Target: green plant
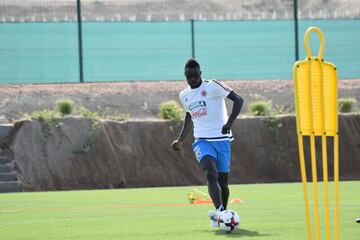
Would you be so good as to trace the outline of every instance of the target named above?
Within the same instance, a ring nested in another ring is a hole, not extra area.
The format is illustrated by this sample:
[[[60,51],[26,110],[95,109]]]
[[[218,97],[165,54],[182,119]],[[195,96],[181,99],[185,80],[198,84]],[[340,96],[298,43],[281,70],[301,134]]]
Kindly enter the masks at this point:
[[[49,123],[53,121],[55,119],[60,117],[60,113],[52,109],[43,109],[45,110],[36,111],[31,113],[30,115],[26,114],[25,117],[29,117],[29,118],[38,120],[44,122]]]
[[[357,100],[354,98],[340,98],[338,101],[338,106],[339,112],[344,113],[354,112],[355,111],[355,107],[357,103]]]
[[[177,102],[170,100],[172,101],[167,101],[160,104],[160,117],[164,119],[171,120],[179,121],[180,120],[183,118],[184,112]]]
[[[289,114],[291,112],[290,109],[282,105],[276,104],[273,109],[272,111],[274,115]]]
[[[45,110],[36,111],[30,114],[25,114],[25,116],[26,118],[35,119],[40,121],[43,122],[42,128],[43,134],[45,138],[48,138],[51,133],[51,123],[57,119],[60,118],[60,113],[52,109],[43,109]]]
[[[183,109],[179,105],[177,102],[171,100],[169,101],[168,101],[161,103],[160,108],[160,117],[164,119],[171,120],[171,121],[170,129],[173,133],[177,127],[180,126],[184,113]]]
[[[73,152],[79,154],[83,154],[87,153],[90,149],[92,145],[92,139],[95,132],[100,126],[100,114],[96,112],[94,112],[82,106],[79,109],[79,111],[80,115],[84,117],[89,119],[91,123],[90,130],[88,133],[88,135],[84,144],[79,148],[74,150]]]
[[[266,116],[270,115],[271,108],[272,104],[271,101],[267,101],[259,100],[261,101],[256,101],[250,104],[249,107],[249,108],[251,112],[254,116]]]
[[[119,113],[121,112],[111,110],[109,107],[107,107],[104,109],[100,107],[98,107],[99,109],[99,117],[102,119],[104,119],[118,121],[124,121],[128,119],[129,119],[130,115],[129,114]]]
[[[94,131],[100,126],[100,121],[101,117],[99,113],[95,112],[92,111],[82,106],[79,110],[80,114],[84,117],[90,119],[91,123],[91,132],[89,136],[91,137],[92,136]]]
[[[129,114],[115,113],[113,114],[104,115],[104,119],[118,121],[124,121],[128,119],[129,119],[130,115]]]
[[[280,136],[280,128],[282,127],[282,123],[278,121],[280,120],[273,114],[271,114],[265,118],[265,121],[271,132],[271,134],[274,140],[276,145],[277,163],[278,164],[282,163],[281,162],[281,158],[282,144]]]
[[[273,137],[275,141],[278,145],[278,146],[280,150],[281,140],[279,134],[279,130],[282,126],[282,123],[280,123],[278,118],[276,116],[272,115],[269,116],[265,118],[265,120],[266,123],[270,130],[271,130],[272,134]]]
[[[79,111],[80,115],[86,118],[93,119],[99,119],[100,117],[100,115],[96,112],[92,111],[85,107],[81,106],[79,109]]]
[[[265,116],[264,120],[271,131],[271,134],[276,144],[277,156],[278,162],[280,162],[281,158],[281,152],[282,148],[281,144],[280,133],[279,131],[282,126],[282,123],[280,123],[278,117],[275,116],[277,115],[287,113],[289,112],[289,110],[283,106],[281,105],[276,104],[274,108],[272,107],[272,103],[269,99],[268,101],[264,100],[259,100],[254,102],[249,105],[249,108],[252,114],[256,116]]]
[[[56,102],[57,109],[64,117],[64,115],[68,115],[72,113],[73,111],[74,105],[74,101],[70,99],[61,99],[57,101]]]

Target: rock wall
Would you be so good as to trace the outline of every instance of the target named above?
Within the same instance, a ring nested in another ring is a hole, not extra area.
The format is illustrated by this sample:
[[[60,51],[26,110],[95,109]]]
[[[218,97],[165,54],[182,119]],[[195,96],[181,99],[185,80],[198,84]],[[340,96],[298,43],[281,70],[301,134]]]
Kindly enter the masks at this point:
[[[175,152],[170,149],[171,142],[178,135],[179,125],[173,130],[175,123],[164,121],[127,121],[123,122],[107,121],[93,122],[87,119],[69,117],[58,120],[48,125],[38,121],[23,121],[16,123],[14,129],[2,144],[2,148],[6,148],[11,156],[13,168],[22,182],[25,191],[109,188],[167,186],[190,185],[201,185],[207,183],[197,164],[191,149],[192,137],[188,136],[183,151]],[[230,183],[281,182],[300,181],[299,163],[295,120],[295,116],[285,116],[273,121],[266,120],[262,118],[245,118],[239,119],[234,123],[233,130],[235,139],[232,143],[232,171],[230,179]],[[339,152],[340,160],[340,176],[341,180],[360,179],[360,115],[351,114],[339,116],[340,148]],[[321,139],[317,139],[318,175],[322,177],[321,158]],[[329,168],[330,173],[333,166],[332,161],[332,138],[328,142]],[[305,139],[305,154],[309,160],[308,139]],[[311,168],[308,160],[307,167]],[[282,127],[276,127],[280,123]]]

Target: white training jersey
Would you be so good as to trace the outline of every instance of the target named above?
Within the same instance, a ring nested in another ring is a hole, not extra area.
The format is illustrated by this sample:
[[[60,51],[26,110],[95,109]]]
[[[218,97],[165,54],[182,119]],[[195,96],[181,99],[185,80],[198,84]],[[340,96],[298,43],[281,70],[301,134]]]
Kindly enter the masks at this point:
[[[179,95],[180,100],[184,107],[185,111],[191,114],[194,127],[194,135],[195,139],[204,139],[211,141],[232,140],[232,131],[228,134],[221,134],[222,128],[228,119],[228,116],[224,99],[228,96],[232,89],[223,84],[222,84],[215,80],[203,80],[199,88],[191,89],[190,86],[183,90]]]

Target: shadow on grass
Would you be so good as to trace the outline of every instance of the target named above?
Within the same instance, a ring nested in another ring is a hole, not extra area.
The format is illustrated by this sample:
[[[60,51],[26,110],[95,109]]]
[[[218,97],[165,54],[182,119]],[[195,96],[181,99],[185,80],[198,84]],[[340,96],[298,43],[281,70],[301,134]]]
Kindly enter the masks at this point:
[[[211,230],[207,230],[206,232],[213,232],[214,235],[219,235],[226,236],[230,238],[234,238],[249,237],[260,237],[273,236],[273,234],[265,234],[259,233],[256,231],[252,231],[244,229],[238,229],[233,232],[229,233],[224,232],[219,230],[215,231]]]
[[[238,229],[233,232],[229,233],[228,233],[220,231],[217,231],[213,234],[216,235],[224,235],[229,237],[232,238],[248,237],[262,237],[271,236],[274,234],[263,234],[256,231],[252,231],[244,229]]]

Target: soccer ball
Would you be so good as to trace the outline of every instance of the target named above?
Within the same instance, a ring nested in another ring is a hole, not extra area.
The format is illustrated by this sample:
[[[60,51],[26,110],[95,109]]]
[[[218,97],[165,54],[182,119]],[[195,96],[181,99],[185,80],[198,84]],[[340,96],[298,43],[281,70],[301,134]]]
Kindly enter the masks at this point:
[[[221,212],[218,218],[218,224],[221,230],[225,232],[231,232],[239,227],[240,219],[239,215],[234,211],[232,210],[226,210],[222,212]]]

